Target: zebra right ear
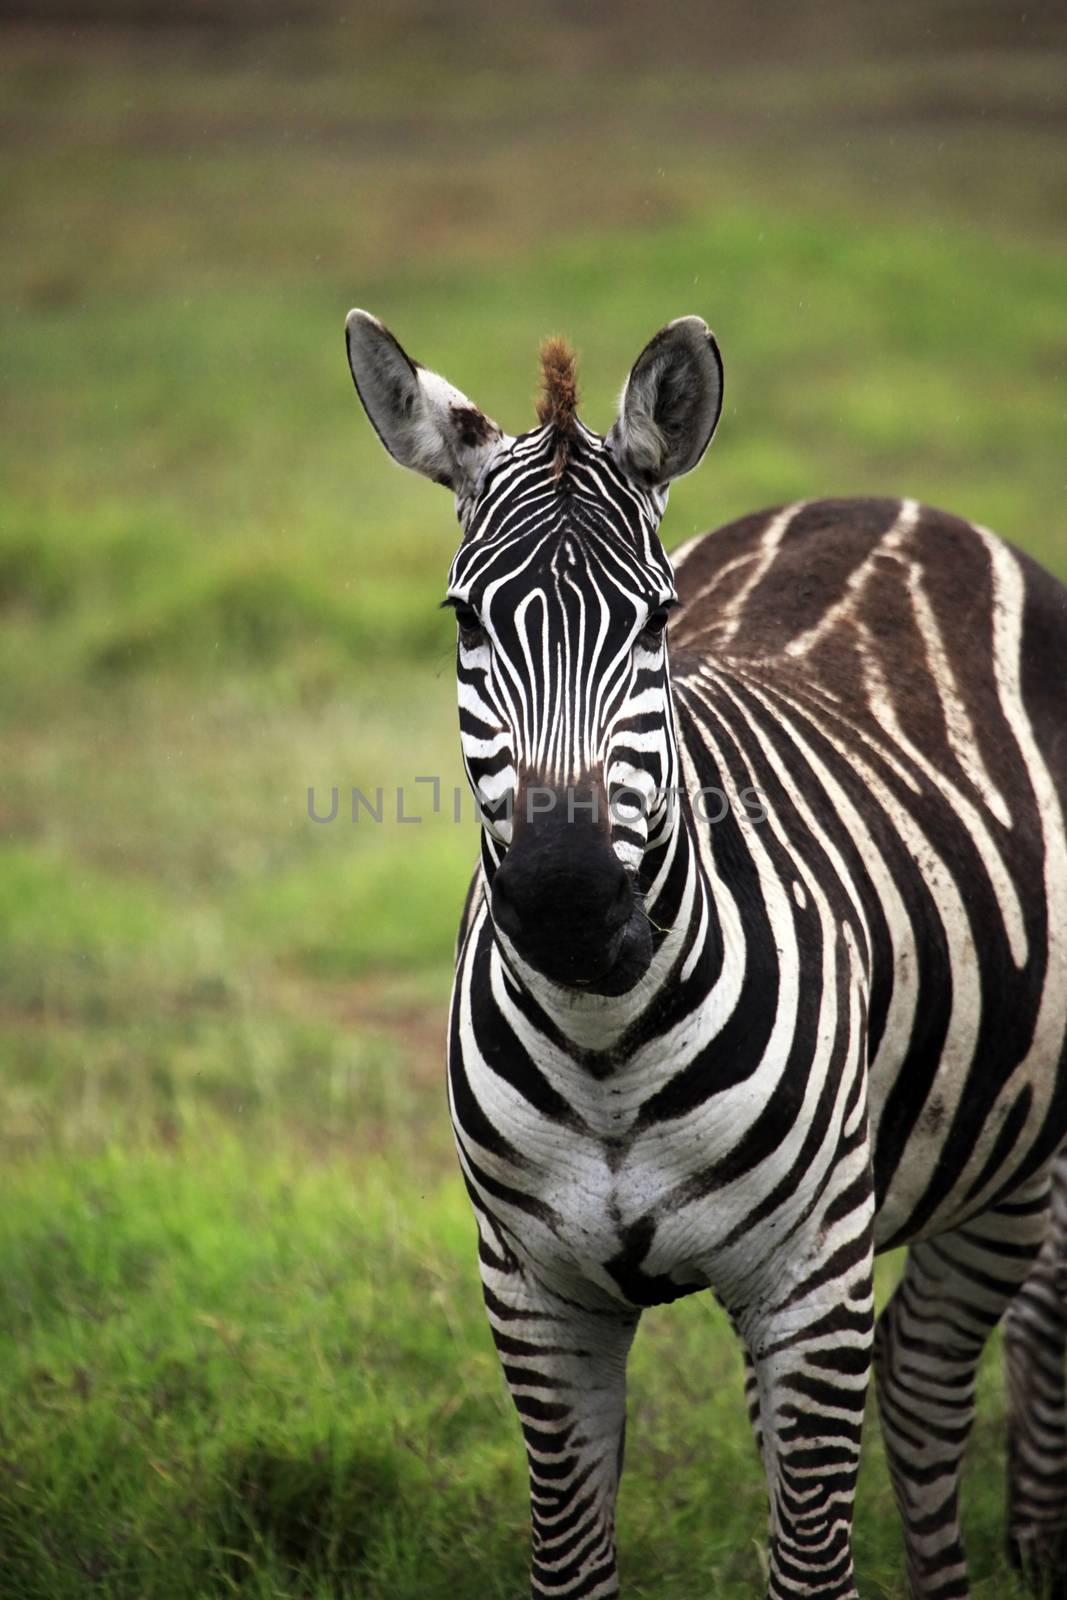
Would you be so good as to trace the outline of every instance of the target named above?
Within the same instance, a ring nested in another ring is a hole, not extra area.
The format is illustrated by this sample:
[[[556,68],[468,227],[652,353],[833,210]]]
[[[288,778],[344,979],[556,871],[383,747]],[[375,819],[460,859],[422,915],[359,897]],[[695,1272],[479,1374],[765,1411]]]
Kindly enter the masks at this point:
[[[362,405],[385,448],[400,464],[452,489],[458,495],[472,493],[484,464],[503,436],[500,428],[458,390],[410,358],[390,331],[367,311],[353,309],[346,318],[346,341],[350,368]]]
[[[635,480],[649,486],[664,484],[696,467],[711,441],[721,410],[723,390],[722,363],[714,337],[701,317],[691,316],[676,319],[657,333],[637,358],[623,391],[618,417],[607,438],[608,446],[622,470]]]

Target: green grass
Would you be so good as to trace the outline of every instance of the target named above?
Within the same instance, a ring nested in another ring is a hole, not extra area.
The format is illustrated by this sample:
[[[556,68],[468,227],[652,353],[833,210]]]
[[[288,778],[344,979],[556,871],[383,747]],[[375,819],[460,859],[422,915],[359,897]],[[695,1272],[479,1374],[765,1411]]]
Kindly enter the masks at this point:
[[[988,522],[1067,577],[1063,466],[1067,350],[1059,132],[1067,75],[1040,18],[1015,35],[995,8],[885,11],[866,40],[853,6],[794,7],[773,31],[728,6],[701,20],[669,3],[652,33],[637,4],[534,21],[468,0],[448,14],[397,3],[343,25],[223,27],[224,4],[199,8],[203,28],[152,30],[126,5],[120,28],[5,29],[0,57],[6,228],[0,234],[0,725],[0,1153],[7,1168],[0,1229],[0,1591],[16,1600],[351,1596],[385,1600],[514,1596],[523,1590],[526,1516],[521,1447],[479,1305],[471,1224],[452,1157],[440,1070],[451,941],[476,844],[472,825],[449,820],[457,759],[449,619],[436,610],[456,535],[448,496],[391,468],[361,415],[345,365],[340,327],[351,303],[364,303],[513,431],[529,425],[539,338],[563,330],[579,345],[586,420],[603,429],[636,350],[669,317],[696,310],[716,326],[727,362],[727,413],[708,463],[675,489],[667,543],[754,507],[819,493],[911,493]],[[762,1489],[741,1406],[739,1359],[720,1316],[702,1297],[648,1316],[636,1347],[621,1538],[628,1593],[668,1599],[757,1593],[765,1526]],[[978,1597],[1013,1594],[1001,1560],[1002,1380],[989,1359],[965,1502]],[[864,1593],[903,1597],[898,1535],[873,1417],[855,1536]],[[384,791],[384,821],[350,820],[352,787]],[[338,821],[308,821],[308,787],[322,808],[338,787]],[[442,777],[441,815],[416,777]],[[422,823],[396,821],[396,787]]]
[[[53,1156],[17,1172],[1,1227],[3,1363],[9,1389],[0,1526],[6,1556],[4,1593],[47,1596],[208,1594],[349,1596],[437,1600],[453,1595],[516,1596],[524,1584],[523,1454],[471,1276],[471,1230],[464,1199],[431,1161],[402,1176],[386,1155],[308,1161],[277,1128],[251,1155],[244,1138],[209,1136],[191,1160],[180,1140],[168,1151],[102,1154],[71,1168]],[[764,1539],[762,1490],[752,1445],[739,1423],[740,1365],[721,1315],[703,1297],[648,1317],[633,1359],[632,1429],[620,1527],[630,1592],[636,1595],[742,1597],[755,1591]],[[982,1421],[972,1452],[967,1509],[978,1573],[995,1564],[1001,1475],[999,1430]],[[863,1476],[856,1547],[861,1572],[893,1573],[899,1564],[888,1489],[877,1456]],[[977,1581],[976,1597],[1015,1593],[1000,1573]],[[903,1596],[900,1578],[872,1579],[868,1592]],[[983,1394],[983,1417],[1003,1400],[992,1372]]]

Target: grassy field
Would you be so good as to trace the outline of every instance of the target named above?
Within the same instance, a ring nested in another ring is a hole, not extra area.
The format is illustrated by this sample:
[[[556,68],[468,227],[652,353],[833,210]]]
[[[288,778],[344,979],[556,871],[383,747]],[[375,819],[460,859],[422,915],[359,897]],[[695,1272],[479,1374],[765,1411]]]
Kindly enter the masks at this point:
[[[113,24],[79,22],[56,0],[53,26],[9,24],[0,41],[5,228],[0,235],[0,715],[4,741],[0,857],[0,1592],[6,1600],[199,1600],[206,1596],[500,1600],[523,1592],[526,1508],[520,1444],[479,1305],[471,1224],[451,1155],[440,1065],[451,939],[474,848],[470,822],[308,821],[306,790],[404,788],[410,810],[428,810],[419,774],[458,784],[449,619],[436,610],[455,536],[449,497],[390,468],[359,412],[343,357],[342,316],[361,302],[514,432],[529,424],[538,339],[562,330],[580,347],[586,420],[605,429],[629,361],[662,321],[695,310],[715,326],[727,361],[727,411],[712,456],[674,491],[667,543],[748,509],[816,492],[912,493],[989,523],[1067,577],[1064,43],[1042,12],[1009,29],[996,6],[900,7],[863,31],[856,6],[794,7],[771,28],[738,3],[699,23],[668,3],[653,36],[635,3],[503,20],[482,0],[250,29],[205,3],[185,30],[147,26],[139,7],[107,7]],[[628,1593],[674,1600],[758,1593],[765,1511],[731,1339],[715,1307],[697,1298],[648,1316],[637,1343],[621,1537]],[[1001,1559],[1001,1374],[990,1357],[970,1464],[966,1515],[978,1597],[1014,1594]],[[898,1538],[873,1412],[856,1535],[865,1595],[904,1596]]]

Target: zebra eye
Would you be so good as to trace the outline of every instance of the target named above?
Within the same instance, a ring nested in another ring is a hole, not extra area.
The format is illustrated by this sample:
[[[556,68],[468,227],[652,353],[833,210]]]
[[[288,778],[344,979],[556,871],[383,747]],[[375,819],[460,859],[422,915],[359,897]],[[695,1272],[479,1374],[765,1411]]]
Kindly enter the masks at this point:
[[[472,606],[462,603],[456,603],[453,608],[458,626],[462,633],[472,633],[480,631],[482,626],[479,616]]]
[[[660,607],[650,613],[644,626],[644,632],[654,636],[662,634],[667,624],[669,612],[668,607]]]

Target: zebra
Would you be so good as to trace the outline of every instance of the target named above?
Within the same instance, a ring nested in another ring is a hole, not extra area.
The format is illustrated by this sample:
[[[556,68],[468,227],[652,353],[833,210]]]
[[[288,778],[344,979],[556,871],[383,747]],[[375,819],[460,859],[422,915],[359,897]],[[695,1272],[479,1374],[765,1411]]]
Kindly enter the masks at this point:
[[[461,919],[448,1038],[449,1099],[459,1161],[476,1220],[485,1308],[525,1440],[531,1492],[531,1595],[602,1600],[619,1594],[614,1511],[623,1460],[626,1358],[643,1309],[709,1288],[726,1310],[743,1350],[746,1395],[769,1494],[767,1597],[856,1597],[850,1533],[865,1399],[872,1367],[913,1597],[961,1600],[970,1593],[959,1519],[959,1478],[982,1346],[1007,1309],[1011,1553],[1036,1591],[1064,1594],[1067,1481],[1063,1362],[1066,1169],[1049,1226],[1053,1166],[1067,1130],[1067,592],[1033,561],[982,528],[908,499],[815,499],[744,517],[666,554],[658,533],[670,483],[701,461],[722,412],[723,374],[717,343],[699,316],[671,321],[639,353],[606,437],[578,419],[574,355],[562,340],[544,345],[536,427],[512,437],[443,378],[414,362],[379,320],[359,309],[346,320],[349,365],[366,414],[392,458],[452,490],[462,534],[442,603],[455,613],[461,754],[481,811],[480,856]],[[871,1271],[875,1252],[909,1245],[899,1285],[876,1322]]]

